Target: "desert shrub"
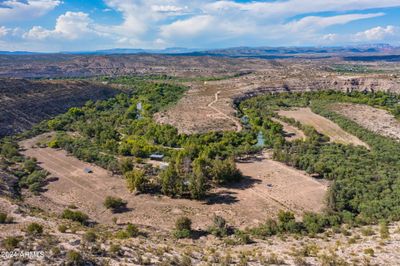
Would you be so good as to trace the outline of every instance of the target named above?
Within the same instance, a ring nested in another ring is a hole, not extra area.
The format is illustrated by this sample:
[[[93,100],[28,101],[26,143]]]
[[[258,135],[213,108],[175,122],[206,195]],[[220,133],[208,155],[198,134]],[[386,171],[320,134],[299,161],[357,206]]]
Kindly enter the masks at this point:
[[[228,227],[226,221],[223,217],[215,215],[213,217],[212,225],[209,227],[208,232],[217,237],[223,237],[228,235]]]
[[[178,230],[191,230],[191,226],[192,222],[188,217],[182,216],[177,219],[175,223],[175,229]]]
[[[28,225],[27,229],[26,229],[28,234],[30,235],[37,236],[42,234],[43,232],[43,226],[37,223],[32,223]]]
[[[61,218],[70,220],[81,223],[81,224],[85,225],[87,222],[89,218],[87,215],[80,211],[73,211],[69,209],[65,209],[62,214],[61,217]]]
[[[381,221],[380,224],[380,237],[383,239],[388,239],[390,236],[390,234],[388,226],[386,221]]]
[[[267,221],[263,224],[257,227],[251,229],[250,231],[253,235],[261,237],[267,237],[275,235],[278,233],[278,225],[276,221],[272,219],[267,219]]]
[[[374,256],[375,252],[374,253],[374,249],[370,248],[366,248],[365,250],[364,248],[364,254],[371,255],[369,256]]]
[[[236,240],[237,244],[245,245],[248,244],[252,243],[252,241],[249,235],[249,234],[246,233],[240,230],[235,230],[235,233],[234,233]]]
[[[116,236],[115,234],[116,238],[121,239],[125,239],[129,238],[129,235],[126,230],[119,230],[118,232],[117,230]]]
[[[62,224],[58,226],[58,228],[59,232],[64,233],[67,231],[68,227],[66,225]]]
[[[0,224],[4,224],[5,223],[7,218],[7,214],[6,213],[2,213],[1,211],[0,216]]]
[[[375,231],[371,228],[373,227],[367,226],[369,227],[363,227],[361,230],[361,234],[364,236],[371,236],[375,234]]]
[[[83,256],[78,252],[73,250],[69,250],[66,255],[67,265],[79,266],[84,265],[85,265],[85,262]]]
[[[48,147],[52,148],[56,149],[54,148],[59,148],[59,147],[57,139],[54,139],[48,142]]]
[[[132,224],[128,224],[126,230],[127,234],[128,232],[129,237],[135,237],[139,235],[139,230],[137,226]]]
[[[278,214],[278,227],[280,232],[285,233],[285,232],[292,233],[300,233],[302,229],[302,223],[300,223],[296,222],[294,214],[290,212],[282,211],[281,209]]]
[[[26,172],[31,173],[35,170],[37,169],[37,164],[35,160],[33,159],[28,159],[24,161],[23,166],[23,167]]]
[[[173,233],[176,238],[186,238],[190,237],[191,233],[191,226],[192,222],[188,217],[182,216],[177,219],[175,223],[175,228],[174,233]]]
[[[19,185],[23,188],[27,188],[32,192],[36,194],[40,192],[42,187],[45,185],[45,179],[48,174],[49,173],[43,170],[35,170],[28,175],[22,177],[19,181]]]
[[[126,208],[127,202],[123,200],[120,198],[109,196],[107,196],[104,202],[104,206],[108,209],[110,209],[115,212],[116,211],[122,210],[122,209]]]
[[[125,239],[138,236],[139,235],[139,231],[138,227],[132,224],[128,224],[125,230],[121,230],[117,232],[116,237],[120,239]]]
[[[315,234],[323,232],[324,228],[327,224],[327,221],[320,215],[313,213],[306,213],[303,217],[303,224],[307,232],[311,235],[315,235]]]
[[[12,217],[5,213],[1,212],[0,213],[0,224],[12,223],[13,221],[13,217]]]
[[[17,237],[10,236],[5,238],[2,243],[4,248],[8,251],[12,251],[12,250],[17,248],[20,241],[21,240]]]
[[[121,246],[116,244],[112,244],[109,249],[109,252],[114,255],[120,256],[122,251]]]
[[[94,231],[90,230],[88,231],[84,234],[83,238],[86,242],[90,242],[91,243],[96,242],[97,236],[97,235]]]

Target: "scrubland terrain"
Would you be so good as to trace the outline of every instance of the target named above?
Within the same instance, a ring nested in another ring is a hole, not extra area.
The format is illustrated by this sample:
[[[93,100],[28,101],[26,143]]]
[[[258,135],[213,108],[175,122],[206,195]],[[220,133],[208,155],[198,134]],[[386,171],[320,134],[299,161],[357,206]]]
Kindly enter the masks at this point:
[[[15,134],[31,128],[35,124],[47,119],[51,118],[58,114],[65,112],[71,107],[83,105],[86,101],[91,100],[95,101],[109,98],[117,94],[118,91],[108,86],[101,84],[94,84],[84,81],[34,81],[19,79],[0,79],[0,137]]]
[[[40,80],[4,79],[0,90],[2,134],[9,135],[34,127],[22,136],[1,139],[0,144],[0,217],[1,263],[45,264],[97,265],[395,265],[400,263],[400,232],[398,204],[400,163],[399,128],[399,65],[395,62],[349,62],[334,57],[324,60],[302,58],[269,60],[238,58],[134,55],[102,56],[43,56],[18,57],[13,64],[7,56],[0,64],[0,76],[31,77],[91,77],[83,80]],[[4,251],[35,251],[44,253],[37,257],[13,256]],[[164,155],[161,161],[148,160],[152,155]]]
[[[345,104],[338,104],[332,106],[333,110],[347,117],[368,129],[379,134],[399,140],[400,140],[400,121],[391,114],[384,110],[372,107],[367,105]]]

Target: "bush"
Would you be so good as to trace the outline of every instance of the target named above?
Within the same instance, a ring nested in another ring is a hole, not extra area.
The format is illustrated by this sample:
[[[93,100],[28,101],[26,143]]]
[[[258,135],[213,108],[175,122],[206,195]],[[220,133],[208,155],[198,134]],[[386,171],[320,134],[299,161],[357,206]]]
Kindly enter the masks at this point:
[[[189,238],[191,235],[191,231],[186,229],[182,229],[184,230],[175,230],[173,233],[174,237],[180,239],[185,238]]]
[[[182,216],[177,219],[175,223],[175,230],[173,234],[176,238],[186,238],[190,237],[191,233],[191,227],[192,221],[187,217]]]
[[[126,208],[127,202],[125,201],[120,198],[113,197],[111,196],[107,196],[105,200],[104,205],[107,209],[111,209],[113,212],[121,210],[125,208]]]
[[[109,252],[114,255],[120,256],[122,251],[120,246],[115,244],[112,244],[109,249]]]
[[[27,228],[27,232],[29,235],[38,236],[42,234],[43,232],[43,226],[37,223],[33,223],[29,224]]]
[[[253,229],[252,232],[255,236],[256,235],[264,237],[267,237],[275,235],[278,233],[278,225],[276,221],[272,219],[268,219],[266,222],[257,228]]]
[[[182,216],[177,219],[175,223],[175,229],[178,230],[185,230],[185,229],[190,231],[191,230],[191,226],[192,222],[188,217]]]
[[[6,223],[7,218],[7,214],[6,213],[2,213],[1,211],[0,216],[0,224],[2,224]]]
[[[223,237],[227,235],[228,233],[228,229],[226,221],[223,217],[215,215],[213,217],[213,223],[208,230],[211,234],[217,237]]]
[[[87,242],[88,242],[92,243],[96,241],[97,237],[96,233],[90,230],[91,231],[88,231],[84,234],[83,239]]]
[[[85,262],[82,256],[79,252],[71,250],[70,252],[69,250],[66,256],[68,265],[72,265],[76,266],[85,265]]]
[[[11,236],[6,238],[3,241],[3,246],[7,251],[11,251],[17,248],[20,241],[20,239],[16,237]]]
[[[58,228],[59,232],[64,233],[67,231],[68,227],[67,226],[62,224],[63,225],[59,225]]]
[[[13,217],[9,216],[5,213],[0,212],[0,224],[12,223],[13,221]]]
[[[368,248],[364,250],[364,253],[371,256],[374,256],[374,250],[372,248]]]
[[[388,239],[390,236],[390,234],[388,226],[386,222],[385,221],[381,221],[383,222],[380,222],[380,235],[382,239]]]
[[[138,236],[139,234],[139,230],[136,226],[132,224],[128,224],[125,230],[121,230],[117,232],[116,237],[120,239],[125,239]]]
[[[130,237],[135,237],[139,235],[139,231],[138,227],[132,224],[128,224],[126,230],[126,231]]]
[[[69,209],[67,209],[63,211],[61,218],[70,220],[81,223],[81,224],[85,225],[87,222],[89,218],[87,215],[80,211],[73,211]]]
[[[246,245],[246,244],[250,244],[252,242],[250,236],[246,233],[240,230],[236,230],[235,233],[235,237],[237,240],[237,244]]]

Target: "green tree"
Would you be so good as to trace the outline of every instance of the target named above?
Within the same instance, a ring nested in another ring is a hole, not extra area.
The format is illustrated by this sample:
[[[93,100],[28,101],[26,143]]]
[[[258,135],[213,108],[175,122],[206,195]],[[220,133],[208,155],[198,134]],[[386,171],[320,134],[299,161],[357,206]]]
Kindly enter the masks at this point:
[[[146,177],[146,172],[142,169],[133,169],[133,170],[126,173],[125,172],[125,176],[127,183],[128,188],[131,192],[136,191],[141,192],[145,192],[148,184],[148,180]]]
[[[122,199],[117,197],[107,196],[104,202],[104,206],[108,209],[110,209],[114,212],[116,212],[126,208],[127,202]]]

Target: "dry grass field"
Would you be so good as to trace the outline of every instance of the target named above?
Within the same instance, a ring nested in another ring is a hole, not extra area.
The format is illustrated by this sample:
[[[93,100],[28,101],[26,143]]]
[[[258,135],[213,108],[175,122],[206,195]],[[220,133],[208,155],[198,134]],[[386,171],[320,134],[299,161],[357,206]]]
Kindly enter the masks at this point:
[[[363,142],[355,136],[348,133],[339,127],[339,126],[328,119],[325,118],[312,112],[310,108],[299,108],[294,110],[283,110],[279,111],[279,115],[284,116],[295,119],[301,123],[314,127],[318,132],[325,135],[329,137],[331,141],[348,145],[351,144],[358,146],[363,146],[368,148],[368,145]]]
[[[375,108],[370,106],[365,105],[342,103],[338,104],[331,105],[332,110],[352,120],[367,129],[373,132],[392,138],[396,139],[400,141],[400,122],[392,115],[385,110]]]

